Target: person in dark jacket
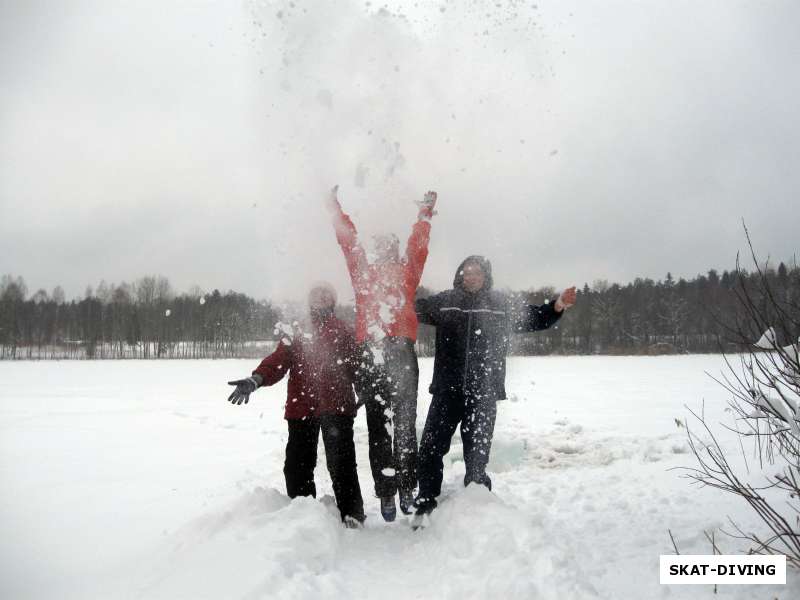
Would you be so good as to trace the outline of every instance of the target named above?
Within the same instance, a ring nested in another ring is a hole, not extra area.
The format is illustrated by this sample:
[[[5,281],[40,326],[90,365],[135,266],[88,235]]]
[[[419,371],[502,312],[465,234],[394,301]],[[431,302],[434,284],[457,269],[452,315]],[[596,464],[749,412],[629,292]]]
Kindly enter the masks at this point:
[[[353,429],[357,408],[353,387],[357,366],[360,362],[354,337],[348,327],[334,315],[336,298],[334,289],[328,283],[314,286],[309,295],[311,334],[300,332],[291,338],[281,339],[275,351],[261,362],[249,378],[228,382],[237,386],[228,400],[237,405],[248,402],[250,393],[262,386],[273,385],[289,374],[285,412],[289,432],[284,469],[288,497],[307,496],[317,497],[314,475],[317,460],[318,439],[321,431],[326,453],[327,465],[342,520],[347,527],[358,527],[365,519],[362,494],[358,480]]]
[[[419,322],[436,326],[434,369],[430,392],[433,396],[419,447],[419,492],[415,502],[418,516],[424,515],[436,507],[436,497],[440,495],[443,473],[443,457],[448,453],[452,436],[460,423],[466,471],[463,484],[478,483],[491,489],[491,480],[486,472],[491,446],[496,414],[496,402],[506,398],[505,385],[506,358],[512,333],[547,329],[559,320],[564,310],[576,301],[575,287],[565,290],[557,299],[540,306],[517,303],[507,295],[493,290],[491,263],[481,256],[470,256],[462,262],[455,275],[453,289],[416,301],[416,309]]]

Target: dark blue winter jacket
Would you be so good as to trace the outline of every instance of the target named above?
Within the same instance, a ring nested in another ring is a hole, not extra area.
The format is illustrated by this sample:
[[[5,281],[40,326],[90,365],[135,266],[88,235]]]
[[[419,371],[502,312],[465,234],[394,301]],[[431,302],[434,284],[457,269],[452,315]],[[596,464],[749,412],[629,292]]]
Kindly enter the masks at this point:
[[[547,329],[559,319],[562,314],[555,311],[555,301],[539,306],[518,302],[508,295],[492,290],[491,263],[482,257],[472,256],[463,261],[456,272],[452,289],[416,301],[416,310],[419,321],[436,327],[434,370],[430,394],[468,394],[496,400],[506,399],[505,386],[506,356],[509,350],[510,334]],[[485,284],[478,292],[470,293],[463,288],[463,267],[468,262],[477,262],[486,276]]]

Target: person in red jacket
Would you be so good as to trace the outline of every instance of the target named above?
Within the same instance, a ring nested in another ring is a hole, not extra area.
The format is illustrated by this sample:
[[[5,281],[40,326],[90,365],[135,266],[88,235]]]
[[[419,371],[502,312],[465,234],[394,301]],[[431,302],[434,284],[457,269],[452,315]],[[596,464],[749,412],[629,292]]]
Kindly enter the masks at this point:
[[[418,220],[414,223],[403,258],[399,253],[399,241],[395,235],[375,236],[372,255],[368,254],[360,242],[353,222],[343,211],[337,197],[338,186],[333,188],[328,200],[337,239],[345,257],[355,296],[356,320],[355,336],[363,357],[361,375],[356,383],[361,403],[365,403],[369,436],[369,454],[376,494],[381,500],[381,512],[385,520],[392,521],[396,516],[395,494],[399,491],[401,511],[410,515],[417,478],[416,467],[417,457],[416,412],[419,372],[414,346],[418,325],[414,305],[415,294],[427,259],[430,230],[437,194],[429,190],[419,204]]]
[[[329,284],[318,284],[309,293],[311,333],[298,332],[292,339],[282,338],[275,351],[261,362],[249,378],[228,382],[236,387],[228,400],[237,405],[248,402],[250,394],[260,387],[273,385],[289,374],[285,412],[289,432],[284,469],[288,497],[307,496],[317,497],[314,479],[319,435],[321,431],[326,453],[327,465],[342,520],[347,527],[358,527],[365,519],[362,494],[358,480],[353,430],[357,407],[353,384],[360,359],[352,332],[345,324],[334,316],[336,298],[335,291]]]

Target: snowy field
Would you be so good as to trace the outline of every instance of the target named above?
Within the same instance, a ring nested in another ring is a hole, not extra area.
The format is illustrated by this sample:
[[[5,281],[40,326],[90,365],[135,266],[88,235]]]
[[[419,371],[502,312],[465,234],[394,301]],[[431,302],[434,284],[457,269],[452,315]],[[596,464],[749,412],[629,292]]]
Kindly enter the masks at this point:
[[[683,357],[558,357],[510,359],[508,385],[510,399],[500,404],[490,469],[496,492],[459,486],[464,470],[458,434],[446,464],[445,494],[450,494],[425,531],[411,532],[404,517],[389,525],[380,520],[368,465],[365,417],[361,411],[356,428],[359,472],[368,514],[366,530],[343,530],[328,499],[286,499],[282,471],[286,426],[282,418],[285,383],[257,392],[246,407],[228,405],[226,381],[249,373],[258,361],[0,362],[0,599],[78,598],[250,599],[267,598],[516,598],[571,599],[730,598],[800,598],[800,576],[790,571],[787,586],[721,586],[715,596],[711,586],[660,586],[658,579],[659,554],[671,553],[670,528],[683,554],[711,554],[703,533],[724,525],[729,514],[747,529],[763,530],[740,499],[709,489],[697,489],[671,467],[695,465],[675,418],[686,419],[684,404],[699,409],[703,400],[710,422],[723,421],[726,393],[703,372],[720,372],[723,359],[715,356]],[[421,432],[428,405],[432,360],[422,361],[418,426]],[[321,446],[316,482],[321,496],[332,493]],[[743,552],[740,542],[722,537],[719,544],[726,553]]]

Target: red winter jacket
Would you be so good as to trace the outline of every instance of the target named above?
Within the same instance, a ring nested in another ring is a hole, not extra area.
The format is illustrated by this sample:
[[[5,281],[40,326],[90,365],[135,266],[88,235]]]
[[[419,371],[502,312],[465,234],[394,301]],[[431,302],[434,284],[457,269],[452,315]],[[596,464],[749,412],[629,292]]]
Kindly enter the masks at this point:
[[[431,225],[424,211],[420,213],[420,218],[413,226],[404,257],[400,263],[370,264],[364,249],[358,241],[356,228],[349,217],[342,210],[337,200],[332,202],[334,225],[338,242],[344,254],[355,294],[356,318],[355,336],[358,343],[371,339],[376,340],[386,336],[398,336],[416,340],[418,324],[414,304],[415,294],[420,281],[427,256]]]
[[[289,375],[285,413],[285,419],[301,419],[317,415],[356,415],[356,402],[353,390],[353,383],[359,359],[351,330],[340,320],[332,316],[321,322],[313,322],[313,333],[309,335],[298,334],[290,341],[282,339],[275,351],[263,360],[253,373],[262,376],[262,386],[273,385],[282,379],[288,371]]]

